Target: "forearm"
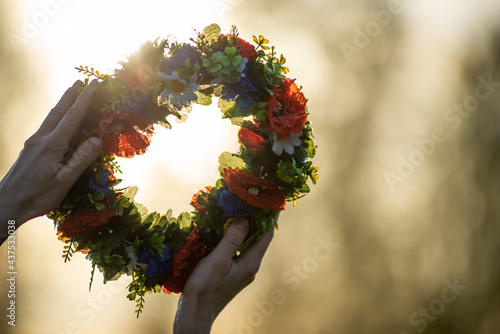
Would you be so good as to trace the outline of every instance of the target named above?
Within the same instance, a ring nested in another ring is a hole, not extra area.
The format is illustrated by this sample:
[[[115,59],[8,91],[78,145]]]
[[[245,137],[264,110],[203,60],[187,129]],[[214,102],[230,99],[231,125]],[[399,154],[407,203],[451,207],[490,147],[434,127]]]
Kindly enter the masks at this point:
[[[15,194],[10,193],[6,191],[4,182],[0,182],[0,247],[6,239],[20,226],[28,220],[29,218],[26,211],[22,209],[22,203],[16,198]]]
[[[188,298],[191,300],[186,301],[183,294],[179,300],[178,309],[175,318],[173,329],[173,334],[209,334],[213,323],[214,317],[206,317],[207,312],[199,309],[199,307],[207,308],[207,304],[200,302],[200,300],[196,298]]]

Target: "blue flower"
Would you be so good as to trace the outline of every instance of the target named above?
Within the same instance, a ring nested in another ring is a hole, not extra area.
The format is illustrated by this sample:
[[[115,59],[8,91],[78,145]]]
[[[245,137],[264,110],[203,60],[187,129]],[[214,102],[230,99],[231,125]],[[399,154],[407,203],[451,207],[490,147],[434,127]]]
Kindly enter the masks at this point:
[[[98,191],[105,195],[108,195],[111,191],[110,187],[106,186],[109,181],[111,174],[108,170],[104,169],[99,170],[101,171],[99,183],[98,181],[97,183],[97,174],[93,175],[89,178],[89,183],[88,185],[90,190],[94,192]]]
[[[219,208],[221,208],[223,212],[222,221],[226,221],[228,218],[236,217],[249,214],[255,209],[250,205],[237,196],[234,192],[222,188],[217,190],[215,199]]]
[[[242,109],[249,107],[253,101],[260,101],[263,97],[265,93],[260,87],[259,83],[251,76],[248,73],[248,71],[253,62],[246,63],[246,65],[241,77],[239,81],[231,83],[223,87],[222,92],[222,98],[226,100],[234,100],[239,108]]]
[[[185,60],[189,59],[191,66],[200,61],[201,57],[201,53],[197,50],[188,44],[184,43],[182,47],[174,51],[170,57],[163,60],[161,68],[162,72],[167,73],[172,73],[174,70],[185,67]]]
[[[137,259],[137,263],[143,263],[147,264],[147,268],[145,274],[147,278],[155,276],[163,276],[167,274],[173,270],[171,256],[171,250],[167,243],[166,247],[163,251],[163,257],[157,253],[153,253],[151,249],[148,249],[140,254]]]
[[[169,100],[170,104],[176,108],[176,109],[180,110],[184,107],[188,107],[191,102],[196,100],[198,97],[195,92],[199,89],[198,79],[198,75],[194,74],[187,78],[189,81],[182,79],[177,71],[174,71],[171,75],[167,75],[161,71],[157,73],[160,78],[164,81],[164,86],[169,88],[165,88],[162,92],[161,97],[166,100]]]

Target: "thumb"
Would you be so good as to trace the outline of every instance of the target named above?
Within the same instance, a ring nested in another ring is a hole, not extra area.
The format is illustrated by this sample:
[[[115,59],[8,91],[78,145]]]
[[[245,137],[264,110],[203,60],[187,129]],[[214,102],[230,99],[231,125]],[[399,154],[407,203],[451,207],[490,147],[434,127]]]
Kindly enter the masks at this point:
[[[101,152],[103,144],[101,139],[96,137],[91,137],[79,146],[70,159],[67,164],[62,167],[58,173],[57,176],[58,179],[66,183],[74,184],[86,168],[94,162]]]
[[[212,252],[216,258],[230,261],[235,255],[236,251],[241,245],[244,241],[247,234],[249,230],[249,223],[247,219],[241,218],[234,221],[228,228],[225,234],[217,246]]]

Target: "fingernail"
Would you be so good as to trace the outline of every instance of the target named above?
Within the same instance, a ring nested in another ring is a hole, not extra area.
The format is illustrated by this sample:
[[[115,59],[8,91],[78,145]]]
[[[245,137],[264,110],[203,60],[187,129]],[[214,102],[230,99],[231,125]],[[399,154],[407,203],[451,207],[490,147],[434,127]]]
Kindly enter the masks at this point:
[[[102,139],[98,137],[92,137],[89,139],[89,143],[94,147],[97,148],[101,146],[102,144]]]
[[[236,227],[243,231],[243,230],[247,230],[248,228],[249,223],[247,219],[243,218],[237,218],[233,223]]]

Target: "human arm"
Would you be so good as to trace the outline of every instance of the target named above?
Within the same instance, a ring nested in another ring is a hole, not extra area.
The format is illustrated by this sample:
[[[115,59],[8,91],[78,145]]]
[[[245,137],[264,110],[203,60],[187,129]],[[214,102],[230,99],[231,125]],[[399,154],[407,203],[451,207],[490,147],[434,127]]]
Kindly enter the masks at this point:
[[[262,234],[261,238],[248,249],[238,256],[234,257],[236,251],[243,242],[249,230],[249,222],[245,219],[238,219],[230,225],[225,235],[215,249],[197,265],[186,283],[183,293],[180,298],[174,324],[174,334],[206,334],[210,332],[214,320],[223,309],[236,295],[253,281],[259,269],[263,257],[273,237],[273,229]]]
[[[94,137],[87,139],[73,154],[69,161],[64,165],[64,158],[68,150],[71,138],[78,128],[85,116],[92,101],[92,97],[98,86],[97,81],[93,81],[78,95],[79,88],[83,84],[79,81],[66,91],[58,103],[50,112],[36,133],[27,140],[17,160],[6,175],[0,182],[0,245],[7,238],[8,220],[14,220],[16,228],[32,218],[48,213],[61,202],[83,171],[95,160],[102,150],[102,140]]]

